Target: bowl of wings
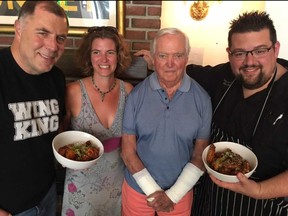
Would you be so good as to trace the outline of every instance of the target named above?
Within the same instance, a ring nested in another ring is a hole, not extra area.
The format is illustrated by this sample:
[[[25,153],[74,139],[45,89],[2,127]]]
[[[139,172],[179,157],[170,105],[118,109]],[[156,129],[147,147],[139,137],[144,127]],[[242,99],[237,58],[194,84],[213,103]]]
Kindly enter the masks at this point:
[[[96,164],[103,154],[104,150],[103,144],[94,136],[88,133],[80,131],[67,131],[60,133],[53,138],[52,145],[54,155],[57,161],[64,167],[77,170],[86,169]]]
[[[214,176],[218,179],[225,182],[239,182],[238,178],[236,177],[237,173],[242,172],[248,179],[252,175],[256,168],[257,168],[258,162],[256,155],[248,148],[243,145],[237,143],[229,142],[217,142],[211,144],[205,148],[202,154],[202,159],[204,163],[206,169],[208,173]]]

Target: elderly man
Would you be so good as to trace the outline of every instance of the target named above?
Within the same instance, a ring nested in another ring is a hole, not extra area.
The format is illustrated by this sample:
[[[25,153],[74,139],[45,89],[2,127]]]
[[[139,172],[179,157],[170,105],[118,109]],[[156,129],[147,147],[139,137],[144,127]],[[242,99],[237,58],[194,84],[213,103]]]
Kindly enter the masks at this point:
[[[137,216],[158,214],[159,215],[190,215],[192,200],[192,188],[202,174],[204,169],[201,157],[202,152],[209,142],[211,118],[211,104],[209,95],[192,79],[186,75],[185,70],[190,49],[189,41],[186,35],[178,29],[170,28],[160,30],[154,39],[151,48],[155,68],[155,72],[148,77],[140,84],[135,87],[128,97],[124,113],[122,147],[122,156],[127,168],[125,172],[125,179],[122,189],[122,214]]]

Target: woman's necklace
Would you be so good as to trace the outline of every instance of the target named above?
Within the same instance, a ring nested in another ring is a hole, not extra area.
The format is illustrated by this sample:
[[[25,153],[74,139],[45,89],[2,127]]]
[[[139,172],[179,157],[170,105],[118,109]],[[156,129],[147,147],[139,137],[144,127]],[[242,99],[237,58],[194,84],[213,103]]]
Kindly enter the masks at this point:
[[[116,85],[116,79],[114,79],[114,83],[113,84],[108,91],[104,92],[101,90],[100,89],[96,84],[94,80],[94,76],[92,74],[91,79],[92,77],[92,83],[94,88],[100,93],[101,97],[101,100],[103,103],[105,95],[112,91]]]

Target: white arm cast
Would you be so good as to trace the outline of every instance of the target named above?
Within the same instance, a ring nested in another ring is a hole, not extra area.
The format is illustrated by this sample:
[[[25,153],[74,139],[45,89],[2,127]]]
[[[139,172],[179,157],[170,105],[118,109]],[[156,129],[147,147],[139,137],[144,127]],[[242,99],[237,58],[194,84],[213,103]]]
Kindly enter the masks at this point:
[[[146,168],[145,168],[140,171],[136,173],[133,174],[133,176],[139,186],[147,196],[155,192],[156,191],[162,190],[158,184],[155,181],[150,174]]]
[[[165,192],[170,199],[175,203],[178,203],[188,191],[192,189],[192,188],[196,183],[201,176],[205,173],[193,164],[189,162],[189,163],[186,164],[177,180],[173,186],[169,189],[165,191]]]

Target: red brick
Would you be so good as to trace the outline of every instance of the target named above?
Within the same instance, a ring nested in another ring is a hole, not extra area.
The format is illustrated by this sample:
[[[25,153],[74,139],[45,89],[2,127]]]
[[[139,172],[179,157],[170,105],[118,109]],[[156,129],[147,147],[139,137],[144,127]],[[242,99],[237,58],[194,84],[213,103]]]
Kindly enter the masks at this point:
[[[130,24],[129,26],[130,22],[130,19],[127,19],[126,17],[125,22],[125,28],[129,28]]]
[[[68,37],[65,45],[66,48],[69,47],[73,48],[74,46],[74,40],[73,39]]]
[[[150,41],[148,42],[133,42],[132,45],[132,49],[135,50],[139,50],[143,49],[150,50]]]
[[[146,28],[159,29],[161,25],[160,20],[161,19],[143,19],[133,18],[132,21],[132,27],[137,28]]]
[[[160,29],[161,23],[160,19],[161,13],[161,7],[162,1],[125,1],[125,24],[124,22],[125,30],[125,40],[129,46],[131,52],[135,52],[141,49],[150,49],[150,42],[155,36],[156,32]],[[70,34],[68,37],[65,48],[70,51],[72,51],[78,48],[81,42],[82,35],[77,35]],[[0,47],[3,47],[11,45],[15,34],[6,33],[2,32],[0,36]],[[64,67],[71,67],[74,65],[64,65]]]
[[[78,48],[80,45],[82,41],[82,39],[80,38],[78,39],[74,39],[74,44],[75,48]]]
[[[159,7],[149,7],[148,10],[148,16],[161,16],[161,8]]]
[[[125,38],[128,39],[141,40],[145,40],[145,38],[146,32],[144,31],[130,30],[126,30],[125,34]]]
[[[0,37],[0,44],[3,45],[11,45],[13,41],[14,37],[14,35],[9,36],[11,35],[5,36],[7,35],[3,36],[5,35],[1,36]]]
[[[133,15],[136,16],[134,15],[141,16],[145,16],[146,14],[146,7],[144,6],[128,6],[126,7],[125,16]]]
[[[158,31],[149,31],[147,34],[147,38],[148,40],[152,40],[155,36],[157,32]]]

